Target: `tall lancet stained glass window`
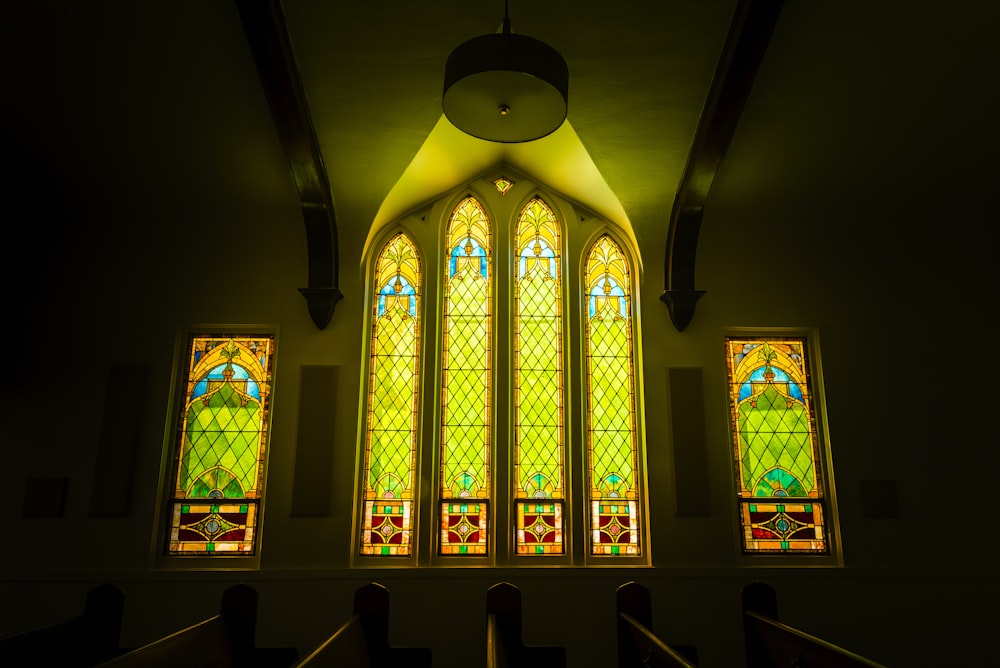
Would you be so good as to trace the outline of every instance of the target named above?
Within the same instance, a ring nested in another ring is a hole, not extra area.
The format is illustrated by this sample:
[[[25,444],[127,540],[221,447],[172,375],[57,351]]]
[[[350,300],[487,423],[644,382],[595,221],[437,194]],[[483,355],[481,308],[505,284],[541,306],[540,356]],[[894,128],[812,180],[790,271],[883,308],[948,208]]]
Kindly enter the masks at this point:
[[[809,367],[807,340],[803,338],[767,337],[730,337],[725,340],[738,501],[744,551],[750,553],[824,553],[828,551],[823,480],[820,462],[820,449]]]
[[[565,492],[564,467],[564,383],[562,336],[562,299],[561,244],[559,224],[549,206],[536,197],[523,208],[516,222],[514,280],[514,402],[515,418],[514,485],[516,528],[516,549],[518,554],[560,554],[564,552],[563,519]]]
[[[621,248],[606,234],[592,246],[585,265],[585,284],[587,292],[585,330],[587,377],[588,442],[587,449],[591,509],[591,553],[595,555],[638,555],[640,551],[640,533],[638,519],[640,495],[635,413],[632,306],[629,267]]]
[[[493,273],[490,223],[480,204],[473,197],[466,197],[455,208],[448,225],[445,246],[444,309],[442,365],[442,391],[440,549],[441,554],[486,554],[487,546],[491,476],[490,447],[492,392],[490,372],[491,366],[491,292]]]
[[[364,498],[361,552],[367,555],[410,555],[412,550],[412,526],[414,514],[414,497],[419,369],[421,271],[416,248],[404,233],[394,236],[383,248],[376,263],[371,338],[370,372],[368,386],[366,441],[363,474]]]
[[[269,407],[274,357],[274,337],[269,335],[210,334],[190,336],[187,340],[183,398],[177,438],[178,450],[170,510],[170,524],[167,553],[180,555],[252,554],[255,549],[264,479],[264,465],[269,424]]]

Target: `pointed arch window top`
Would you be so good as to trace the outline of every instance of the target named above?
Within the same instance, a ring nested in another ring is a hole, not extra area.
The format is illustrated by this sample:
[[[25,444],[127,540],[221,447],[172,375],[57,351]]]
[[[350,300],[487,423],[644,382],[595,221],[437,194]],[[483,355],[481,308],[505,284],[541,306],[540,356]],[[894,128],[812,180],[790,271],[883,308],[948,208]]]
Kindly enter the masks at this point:
[[[420,273],[419,262],[415,248],[405,235],[401,233],[391,239],[384,248],[376,264],[376,281],[379,295],[376,314],[377,318],[383,316],[387,309],[400,308],[415,318],[420,286]]]
[[[558,221],[549,206],[539,198],[535,198],[526,204],[518,219],[516,237],[518,261],[518,277],[524,277],[535,271],[546,273],[553,279],[559,280],[560,271],[558,259],[560,255],[560,237]]]
[[[491,236],[487,217],[478,201],[471,196],[465,198],[456,206],[449,223],[446,241],[446,251],[449,259],[448,276],[450,278],[470,268],[473,272],[479,273],[484,279],[488,279],[489,259],[492,253]]]
[[[609,308],[620,317],[629,318],[629,273],[624,256],[620,248],[609,236],[605,235],[595,243],[588,258],[586,268],[589,316],[593,317]]]

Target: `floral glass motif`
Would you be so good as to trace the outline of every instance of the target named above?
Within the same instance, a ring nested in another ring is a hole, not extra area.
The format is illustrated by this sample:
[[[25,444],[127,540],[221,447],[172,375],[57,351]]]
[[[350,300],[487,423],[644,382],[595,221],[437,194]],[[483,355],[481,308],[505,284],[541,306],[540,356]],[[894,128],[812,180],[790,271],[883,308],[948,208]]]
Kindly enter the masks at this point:
[[[636,555],[640,554],[638,515],[638,450],[636,441],[632,319],[629,270],[627,261],[619,246],[606,234],[598,239],[592,247],[585,266],[585,284],[587,292],[585,331],[585,350],[587,363],[588,457],[591,509],[591,552],[595,555]]]
[[[490,224],[480,204],[473,197],[466,197],[457,205],[450,219],[446,235],[446,254],[442,365],[441,508],[440,553],[445,554],[486,554],[489,529],[487,513],[491,487],[490,461],[491,361],[491,333],[492,329],[491,294],[493,268]]]
[[[410,555],[412,547],[412,533],[419,369],[421,273],[419,259],[414,246],[404,233],[396,235],[385,245],[375,265],[375,300],[372,320],[371,349],[364,473],[364,509],[361,551],[365,555]]]
[[[551,209],[540,198],[533,198],[522,210],[517,221],[515,234],[514,297],[514,408],[515,412],[514,491],[516,511],[516,549],[519,554],[559,554],[563,552],[562,506],[564,499],[564,386],[562,339],[562,301],[561,248],[559,225]]]
[[[264,468],[269,420],[269,405],[274,354],[274,337],[269,335],[209,334],[190,336],[187,341],[183,405],[179,421],[177,466],[170,506],[170,524],[167,553],[179,555],[254,554],[260,502],[263,492]]]
[[[801,337],[729,337],[725,341],[739,508],[744,551],[748,553],[826,553],[828,549],[822,476],[820,466],[820,447],[813,401],[806,339]]]

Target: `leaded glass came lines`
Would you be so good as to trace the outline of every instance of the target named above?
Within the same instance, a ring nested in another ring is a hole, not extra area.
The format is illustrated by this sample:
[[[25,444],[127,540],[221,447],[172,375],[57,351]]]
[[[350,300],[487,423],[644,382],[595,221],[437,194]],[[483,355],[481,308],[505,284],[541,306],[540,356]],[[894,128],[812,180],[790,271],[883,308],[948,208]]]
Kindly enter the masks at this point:
[[[828,551],[824,514],[824,497],[819,466],[819,442],[816,429],[805,338],[779,337],[739,338],[726,338],[727,371],[730,387],[730,406],[739,489],[738,493],[744,550],[750,553],[781,552],[824,553]]]
[[[167,550],[169,554],[203,555],[227,553],[250,554],[254,553],[258,506],[263,488],[263,463],[266,450],[269,402],[274,353],[274,337],[267,335],[210,334],[189,336],[187,347],[184,405],[181,417],[175,485],[172,493],[170,530]]]
[[[587,292],[586,335],[588,435],[588,466],[591,506],[591,553],[597,555],[636,555],[640,554],[638,515],[639,490],[638,451],[635,432],[635,409],[631,295],[628,263],[620,247],[606,234],[596,241],[587,257],[584,280]]]
[[[517,552],[524,554],[561,553],[563,549],[561,503],[564,498],[564,428],[563,424],[564,392],[562,338],[562,295],[561,248],[559,224],[550,208],[538,197],[524,207],[517,221],[515,236],[516,245],[514,294],[515,312],[514,330],[515,496],[518,502]],[[523,499],[550,500],[538,513],[526,513]],[[533,523],[525,525],[526,518]]]
[[[446,264],[442,358],[441,507],[442,517],[440,547],[441,554],[485,554],[487,549],[488,523],[488,503],[469,503],[473,500],[488,500],[490,495],[490,464],[491,356],[492,250],[490,224],[480,204],[473,197],[466,197],[455,208],[448,224],[445,246]]]
[[[375,265],[375,291],[378,295],[373,311],[364,477],[365,500],[361,554],[382,555],[407,555],[411,552],[417,419],[416,415],[419,375],[419,306],[421,279],[419,260],[414,245],[404,234],[399,233],[386,244]]]

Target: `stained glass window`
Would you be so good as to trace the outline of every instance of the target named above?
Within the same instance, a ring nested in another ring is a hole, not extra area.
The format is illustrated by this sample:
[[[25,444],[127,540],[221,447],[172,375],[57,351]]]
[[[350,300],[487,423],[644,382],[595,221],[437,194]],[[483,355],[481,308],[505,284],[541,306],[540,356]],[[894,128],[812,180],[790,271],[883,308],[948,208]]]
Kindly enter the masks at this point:
[[[519,554],[559,554],[563,552],[564,450],[564,386],[562,336],[562,303],[561,246],[558,222],[549,206],[539,198],[534,198],[523,208],[516,223],[514,270],[514,422],[515,428],[514,467],[516,534],[516,549]]]
[[[491,359],[491,290],[493,269],[490,224],[480,204],[473,197],[466,197],[454,210],[447,229],[445,246],[444,309],[442,365],[441,498],[441,523],[440,550],[441,554],[485,554],[487,550],[488,523],[488,505],[491,487],[490,463]]]
[[[177,438],[178,456],[170,507],[170,526],[167,552],[180,555],[253,554],[255,548],[263,486],[269,419],[269,405],[274,355],[274,337],[268,335],[210,334],[190,336],[187,340],[183,398]]]
[[[409,229],[394,236],[384,247],[375,247],[370,339],[371,356],[366,388],[366,429],[360,462],[359,557],[414,556],[421,541],[433,552],[427,558],[433,565],[571,563],[571,517],[581,517],[580,545],[586,545],[583,563],[636,563],[650,555],[645,530],[642,450],[635,286],[630,250],[610,231],[568,257],[568,237],[576,231],[576,217],[560,220],[572,205],[538,194],[510,206],[506,196],[536,186],[494,175],[477,182],[476,191],[432,207],[441,217]],[[425,313],[431,314],[432,360],[420,360]],[[423,278],[416,242],[435,250]],[[433,460],[432,482],[418,480],[418,449],[425,467]],[[563,317],[566,304],[580,305],[580,319]],[[564,266],[581,267],[570,283],[564,283]],[[567,477],[576,466],[580,484],[571,486]],[[417,486],[419,490],[431,508],[418,507]],[[430,519],[417,530],[417,517]],[[492,220],[492,211],[510,212]],[[585,386],[571,389],[572,378]],[[566,402],[579,401],[576,411]]]
[[[592,247],[585,263],[585,284],[587,292],[585,328],[587,379],[588,443],[587,449],[591,510],[591,553],[597,555],[638,555],[640,550],[638,517],[639,499],[638,449],[636,444],[632,305],[628,263],[620,248],[608,235],[599,238]]]
[[[396,234],[385,246],[376,261],[371,338],[370,374],[368,388],[366,444],[364,456],[364,507],[361,553],[373,555],[410,555],[412,547],[412,537],[419,370],[421,272],[416,249],[405,234]]]
[[[819,443],[809,368],[807,340],[801,337],[731,337],[726,339],[726,354],[738,500],[744,551],[750,553],[826,553],[828,548]]]

